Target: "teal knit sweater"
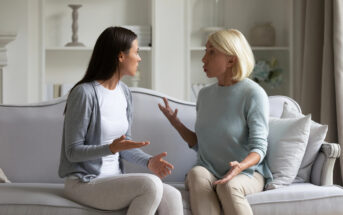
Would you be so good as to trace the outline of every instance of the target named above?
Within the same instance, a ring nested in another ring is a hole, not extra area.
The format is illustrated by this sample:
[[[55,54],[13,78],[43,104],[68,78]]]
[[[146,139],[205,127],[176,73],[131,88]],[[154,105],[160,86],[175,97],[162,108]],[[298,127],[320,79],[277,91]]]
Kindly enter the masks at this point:
[[[252,177],[253,172],[257,171],[263,175],[268,180],[272,179],[271,173],[264,159],[266,154],[267,146],[269,106],[268,97],[263,89],[258,84],[247,78],[231,86],[219,86],[217,83],[202,89],[199,93],[197,103],[197,117],[195,127],[198,143],[195,148],[198,153],[198,164],[206,168],[218,178],[222,178],[230,169],[229,162],[234,161],[240,162],[251,152],[255,152],[259,154],[261,158],[258,164],[243,171],[242,173]]]

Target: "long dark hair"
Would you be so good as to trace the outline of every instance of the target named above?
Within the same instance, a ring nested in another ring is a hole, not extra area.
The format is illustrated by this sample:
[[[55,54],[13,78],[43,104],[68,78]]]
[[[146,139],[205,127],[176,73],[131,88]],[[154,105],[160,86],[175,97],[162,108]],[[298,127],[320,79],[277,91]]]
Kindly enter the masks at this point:
[[[94,47],[92,55],[90,59],[89,64],[84,77],[73,86],[69,93],[78,85],[83,83],[90,82],[97,80],[107,80],[111,78],[117,71],[119,60],[118,56],[121,52],[128,53],[131,47],[132,43],[137,37],[135,33],[128,29],[120,27],[109,27],[103,31],[98,38]],[[67,107],[67,103],[64,112],[65,114]]]

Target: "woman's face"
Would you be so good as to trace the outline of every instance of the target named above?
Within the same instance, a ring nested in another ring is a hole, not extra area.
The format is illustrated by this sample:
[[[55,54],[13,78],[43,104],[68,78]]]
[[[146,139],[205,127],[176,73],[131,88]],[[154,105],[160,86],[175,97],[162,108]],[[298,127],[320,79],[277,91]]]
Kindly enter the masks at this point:
[[[204,57],[202,59],[203,64],[204,62],[203,68],[208,78],[218,77],[223,75],[231,65],[229,62],[230,58],[229,56],[221,52],[212,46],[212,44],[208,41],[206,44],[206,48]]]
[[[136,39],[132,42],[131,47],[128,53],[122,53],[119,57],[120,65],[120,71],[121,75],[135,76],[139,63],[141,60],[140,56],[139,55],[138,40]]]

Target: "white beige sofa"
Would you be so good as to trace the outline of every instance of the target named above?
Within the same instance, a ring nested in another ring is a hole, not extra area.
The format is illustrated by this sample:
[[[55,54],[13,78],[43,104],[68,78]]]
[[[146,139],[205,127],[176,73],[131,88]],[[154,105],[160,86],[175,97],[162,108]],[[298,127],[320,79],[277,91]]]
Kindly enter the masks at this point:
[[[0,215],[31,214],[35,215],[52,214],[125,214],[125,209],[118,211],[101,211],[87,207],[66,199],[63,194],[63,180],[58,177],[57,172],[58,167],[62,132],[63,114],[65,103],[65,97],[50,102],[28,105],[0,105],[0,166],[12,183],[0,183]],[[321,150],[317,157],[311,173],[311,183],[305,183],[293,184],[287,187],[251,195],[247,197],[256,215],[302,215],[306,214],[317,215],[334,215],[343,214],[343,191],[341,187],[332,185],[332,179],[333,165],[340,152],[337,144],[323,143]],[[174,164],[175,169],[171,175],[166,178],[165,182],[170,183],[179,188],[183,196],[184,210],[185,214],[191,214],[188,193],[184,188],[183,183],[186,174],[196,161],[196,153],[190,149],[186,145],[162,114],[158,111],[157,103],[161,102],[161,94],[147,89],[133,88],[134,110],[133,135],[134,140],[150,140],[151,144],[143,150],[154,155],[164,151],[168,152],[167,160]],[[193,129],[196,114],[194,104],[170,98],[172,107],[179,109],[179,116],[186,125]],[[300,111],[300,107],[291,99],[281,96],[270,97],[270,116],[280,117],[284,101]],[[148,170],[124,162],[126,172],[145,172]]]

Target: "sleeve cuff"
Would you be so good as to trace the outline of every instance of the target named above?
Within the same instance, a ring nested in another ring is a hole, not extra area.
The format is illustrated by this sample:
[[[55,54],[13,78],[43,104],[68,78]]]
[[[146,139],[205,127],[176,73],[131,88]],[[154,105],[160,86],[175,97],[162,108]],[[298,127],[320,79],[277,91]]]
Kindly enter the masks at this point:
[[[253,152],[254,152],[259,154],[260,158],[259,162],[257,163],[259,164],[263,161],[265,153],[264,153],[259,149],[254,149],[250,151]]]
[[[112,155],[113,154],[111,150],[110,149],[110,144],[105,144],[107,145],[103,145],[102,152],[102,156]]]

